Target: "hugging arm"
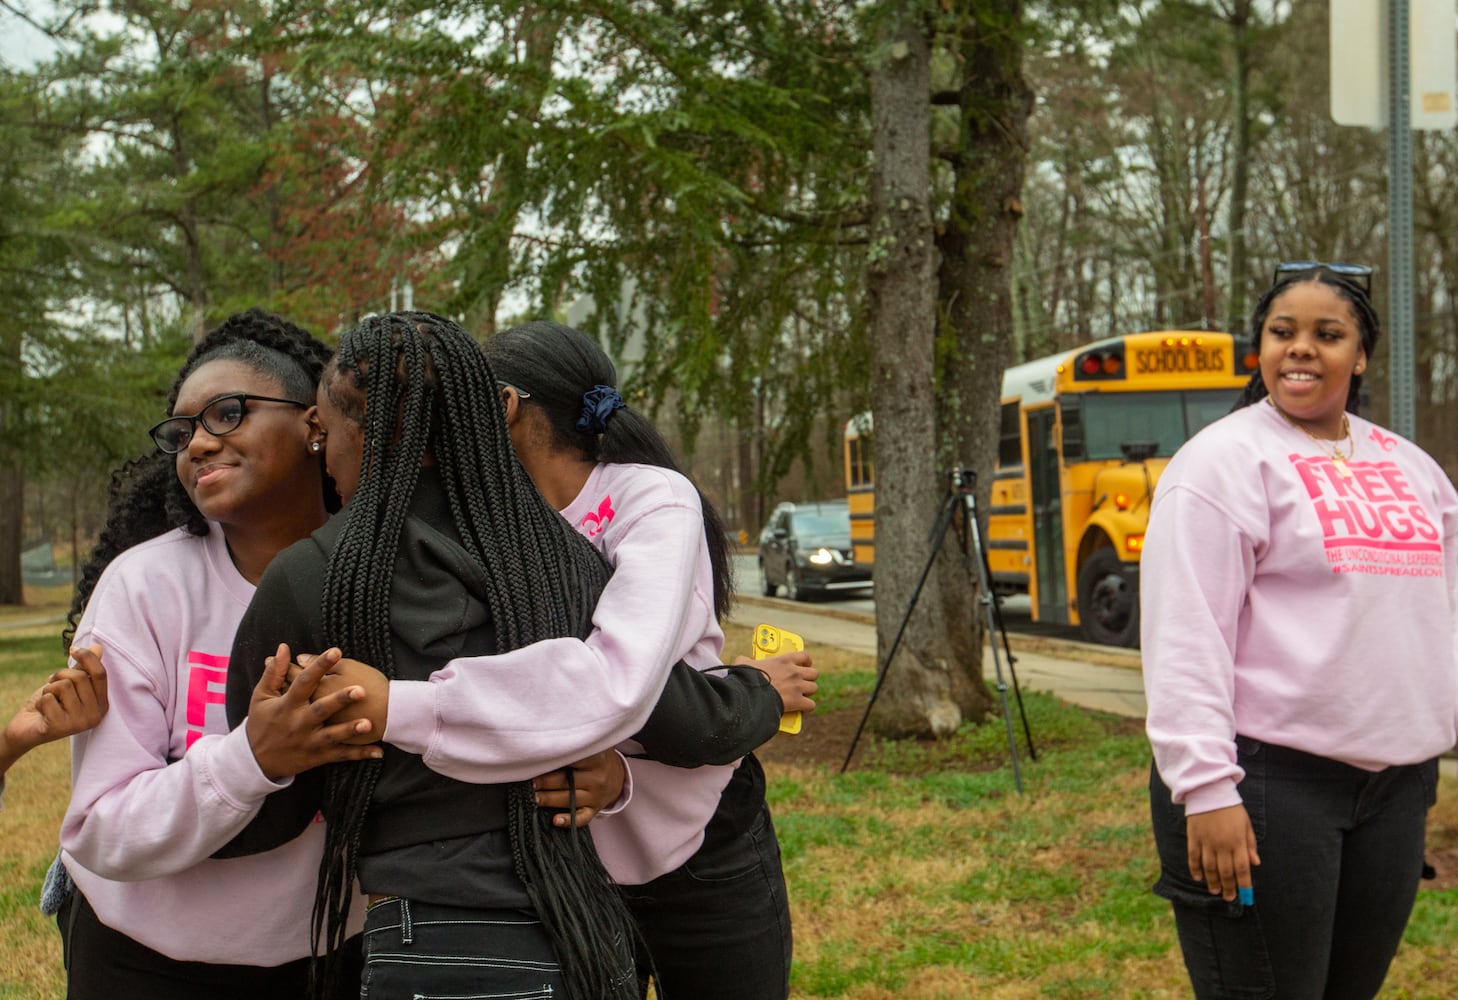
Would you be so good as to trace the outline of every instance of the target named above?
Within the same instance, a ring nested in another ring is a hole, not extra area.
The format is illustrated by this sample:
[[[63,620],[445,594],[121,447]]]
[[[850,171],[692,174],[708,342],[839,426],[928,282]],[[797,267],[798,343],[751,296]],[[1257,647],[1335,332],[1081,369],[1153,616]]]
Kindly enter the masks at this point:
[[[702,673],[677,662],[659,699],[643,728],[634,736],[650,759],[677,767],[731,764],[776,736],[783,711],[811,711],[815,705],[807,696],[815,691],[815,673],[808,654],[795,651],[752,664],[747,661]]]

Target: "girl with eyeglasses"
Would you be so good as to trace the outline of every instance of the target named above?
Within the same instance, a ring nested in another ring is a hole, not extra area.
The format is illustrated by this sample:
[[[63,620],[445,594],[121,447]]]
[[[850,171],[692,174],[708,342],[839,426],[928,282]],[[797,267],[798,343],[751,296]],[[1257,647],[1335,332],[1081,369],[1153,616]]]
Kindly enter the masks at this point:
[[[222,861],[209,857],[246,826],[268,796],[292,775],[323,762],[378,757],[379,749],[342,742],[368,728],[367,721],[324,722],[363,692],[345,688],[311,705],[308,697],[327,663],[300,677],[284,694],[282,664],[257,687],[248,724],[230,733],[222,701],[235,629],[265,568],[279,551],[321,525],[337,502],[325,482],[318,429],[312,419],[314,387],[329,349],[296,326],[256,309],[232,316],[193,347],[168,397],[169,416],[151,432],[159,450],[124,466],[115,474],[106,525],[83,571],[64,637],[80,669],[89,670],[86,646],[105,650],[109,711],[95,728],[72,738],[73,788],[46,903],[57,905],[70,1000],[304,997],[308,984],[311,898],[297,888],[317,872],[325,832],[320,825],[258,857]]]
[[[1426,812],[1435,799],[1438,757],[1458,740],[1458,668],[1454,641],[1458,603],[1458,493],[1442,468],[1416,445],[1357,415],[1360,381],[1375,349],[1380,327],[1368,295],[1369,268],[1303,261],[1282,266],[1252,315],[1260,368],[1234,411],[1193,438],[1171,459],[1156,488],[1141,565],[1142,644],[1150,739],[1156,759],[1150,782],[1151,812],[1162,872],[1154,891],[1171,901],[1183,955],[1197,997],[1368,998],[1376,996],[1401,939],[1423,870]]]
[[[679,782],[679,813],[703,813],[695,823],[681,825],[647,864],[672,863],[695,852],[733,769],[727,766],[774,734],[783,709],[813,710],[814,672],[803,653],[768,666],[778,679],[778,693],[755,667],[736,667],[716,683],[676,659],[682,656],[699,666],[718,665],[722,638],[715,620],[715,605],[728,599],[727,587],[716,590],[707,543],[722,533],[707,529],[700,498],[693,485],[668,467],[621,466],[608,496],[598,497],[579,520],[588,538],[606,537],[604,551],[616,571],[592,609],[592,630],[583,641],[550,639],[502,653],[432,665],[402,649],[391,649],[392,666],[382,675],[351,658],[338,665],[342,683],[359,683],[371,690],[370,700],[353,707],[375,719],[388,747],[384,775],[395,757],[417,760],[438,774],[479,782],[500,782],[534,773],[523,762],[550,763],[573,740],[620,740],[634,732],[647,753],[680,766],[721,765],[702,771],[710,790]],[[437,982],[433,976],[451,974],[432,961],[432,973],[423,972],[413,950],[407,965],[395,930],[403,920],[418,927],[425,914],[447,915],[457,929],[481,920],[517,924],[534,898],[513,887],[512,870],[476,872],[475,881],[443,886],[441,878],[395,875],[370,850],[372,824],[408,825],[428,837],[436,826],[425,816],[408,814],[397,799],[374,792],[363,815],[363,845],[355,852],[363,890],[381,901],[371,912],[366,975],[372,997],[400,990],[464,987],[473,980]],[[479,438],[463,447],[446,446],[466,472],[483,456],[517,443],[529,471],[540,474],[543,455],[517,434],[517,402],[527,390],[490,384],[490,398],[450,402],[443,386],[473,370],[491,371],[473,345],[474,365],[450,349],[448,367],[441,369],[443,338],[457,344],[464,335],[435,316],[409,314],[386,318],[360,334],[362,343],[381,344],[389,323],[407,343],[414,323],[429,346],[424,354],[440,368],[441,427],[468,430]],[[326,590],[317,580],[332,540],[319,532],[315,550],[286,553],[275,569],[277,587],[266,580],[255,603],[259,629],[244,623],[234,655],[240,662],[251,661],[281,634],[299,644],[321,644],[336,637],[318,626],[324,618],[308,595]],[[369,484],[391,497],[410,496],[411,486],[384,486],[374,474],[381,451],[369,444],[394,431],[392,423],[364,428],[380,389],[372,380],[362,408],[344,375],[327,379],[320,392],[321,413],[330,421],[329,465],[344,494],[355,496],[345,508],[347,516]],[[556,544],[515,528],[492,533],[493,546],[483,546],[481,558],[496,569],[517,601],[528,600],[530,586],[569,578],[546,561]],[[779,908],[767,911],[770,925],[740,928],[737,936],[770,934],[776,947],[762,950],[757,959],[771,965],[769,992],[752,972],[754,955],[735,971],[742,977],[722,985],[739,995],[774,996],[788,974],[788,919],[776,851],[772,869],[780,885]],[[533,512],[533,531],[541,532],[540,512],[546,510],[549,524],[602,566],[594,549],[551,506],[575,507],[559,497],[562,479],[536,479],[551,507],[512,457],[510,489],[526,488],[531,497],[492,501],[478,517],[504,518],[513,503]],[[736,854],[729,887],[740,894],[767,878],[760,853],[773,849],[773,834],[753,802],[764,803],[761,778],[723,823],[754,827],[747,869]],[[614,400],[614,391],[573,389],[573,420],[582,419],[584,441],[620,440],[604,429],[626,414]],[[378,369],[383,362],[374,354],[369,365],[359,363],[349,334],[341,345],[341,372]],[[498,936],[494,946],[503,960],[515,946],[544,960],[552,954],[526,939],[513,946]],[[619,554],[657,553],[656,570],[629,569]],[[508,846],[484,833],[476,858],[505,857]],[[487,943],[461,940],[451,951],[479,963]],[[534,354],[551,347],[525,329],[496,337],[491,343],[511,341],[519,331]],[[640,798],[658,791],[636,778],[624,816],[636,812]],[[501,489],[501,471],[470,474],[469,481]],[[728,926],[720,946],[734,954],[733,914],[717,914]],[[402,601],[398,589],[390,604],[390,618],[399,620],[404,606],[418,607],[421,601]],[[533,987],[533,982],[508,983],[490,976],[484,980],[494,989]],[[667,670],[669,681],[647,721],[642,720]],[[364,650],[371,664],[388,665],[381,649]],[[562,935],[546,934],[566,966]],[[624,433],[646,423],[636,417],[617,424]],[[418,939],[418,947],[433,955],[443,945]],[[637,996],[629,952],[627,994]],[[617,716],[629,724],[603,729],[603,720]],[[344,644],[351,657],[362,657],[359,641]],[[292,814],[294,824],[312,808],[307,801]],[[519,831],[513,826],[511,852],[520,854]],[[424,491],[431,480],[427,469],[415,491]],[[600,995],[580,986],[568,995]],[[327,576],[334,576],[337,555],[329,558]],[[416,630],[393,623],[396,636]],[[546,399],[555,389],[538,379]],[[456,652],[464,655],[475,642],[464,642]],[[245,638],[256,630],[257,638],[249,648]],[[758,777],[757,766],[741,773]],[[285,794],[273,816],[284,811]]]

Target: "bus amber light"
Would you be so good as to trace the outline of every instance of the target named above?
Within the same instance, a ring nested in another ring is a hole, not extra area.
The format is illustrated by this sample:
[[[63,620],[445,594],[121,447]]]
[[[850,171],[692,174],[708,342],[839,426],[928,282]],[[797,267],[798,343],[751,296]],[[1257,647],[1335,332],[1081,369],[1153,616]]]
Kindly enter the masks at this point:
[[[1127,510],[1130,505],[1130,500],[1128,495],[1123,493],[1117,493],[1114,497],[1114,501],[1115,507],[1119,510]]]
[[[1142,552],[1144,536],[1141,534],[1127,536],[1125,545],[1128,552]]]
[[[1102,366],[1103,373],[1109,375],[1118,374],[1122,366],[1122,359],[1115,355],[1110,354],[1103,359]]]
[[[1242,363],[1244,370],[1248,372],[1253,371],[1259,366],[1259,355],[1255,352],[1247,352],[1242,359]]]

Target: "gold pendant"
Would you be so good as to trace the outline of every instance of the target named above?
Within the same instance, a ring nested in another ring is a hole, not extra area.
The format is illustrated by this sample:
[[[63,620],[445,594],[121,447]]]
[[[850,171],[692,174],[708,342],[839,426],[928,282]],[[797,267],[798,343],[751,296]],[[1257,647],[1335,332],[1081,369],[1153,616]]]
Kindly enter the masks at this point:
[[[1346,479],[1352,479],[1353,475],[1344,458],[1340,456],[1333,456],[1333,463],[1336,469],[1341,476]]]

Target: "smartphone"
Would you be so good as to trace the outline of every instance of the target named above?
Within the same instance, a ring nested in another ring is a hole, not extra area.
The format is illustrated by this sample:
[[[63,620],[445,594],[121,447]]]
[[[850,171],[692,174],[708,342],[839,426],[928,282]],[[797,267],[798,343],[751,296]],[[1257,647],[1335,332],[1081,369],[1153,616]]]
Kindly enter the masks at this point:
[[[754,630],[752,659],[763,659],[783,652],[800,651],[804,649],[804,642],[802,637],[796,633],[766,624],[758,624]],[[779,731],[792,735],[800,732],[802,725],[802,713],[795,711],[785,713],[780,720]]]

